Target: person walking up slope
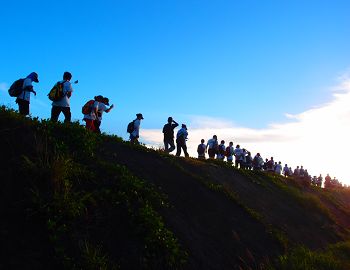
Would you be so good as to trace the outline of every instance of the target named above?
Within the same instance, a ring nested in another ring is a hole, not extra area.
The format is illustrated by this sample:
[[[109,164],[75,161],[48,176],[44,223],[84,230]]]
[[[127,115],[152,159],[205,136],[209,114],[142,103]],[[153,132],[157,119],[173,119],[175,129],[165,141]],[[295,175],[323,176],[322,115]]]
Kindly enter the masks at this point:
[[[215,153],[216,155],[218,145],[217,136],[215,135],[213,135],[213,138],[208,140],[207,144],[209,159],[214,159],[215,157]]]
[[[187,150],[186,142],[188,134],[186,125],[184,124],[182,124],[182,128],[177,132],[177,137],[176,141],[177,145],[177,149],[176,156],[180,156],[181,154],[181,148],[184,152],[185,157],[189,157],[189,153],[188,155]]]
[[[179,124],[175,121],[174,121],[172,117],[169,117],[168,119],[168,123],[164,125],[163,130],[164,138],[163,142],[164,141],[165,152],[168,153],[172,152],[175,148],[174,139],[174,130],[178,125]],[[170,149],[169,147],[170,145]]]
[[[229,142],[229,146],[227,146],[225,151],[225,155],[227,158],[227,163],[232,164],[233,162],[233,155],[234,153],[233,142]]]
[[[56,101],[52,101],[51,119],[53,122],[57,122],[60,114],[62,112],[65,118],[64,122],[67,123],[71,122],[70,100],[71,95],[73,91],[73,89],[70,81],[72,78],[72,74],[69,72],[64,72],[62,81],[58,82],[62,84],[62,91],[63,97]]]
[[[206,145],[204,144],[205,140],[203,139],[201,139],[201,144],[198,145],[197,150],[198,155],[198,159],[205,159],[205,155]]]
[[[34,72],[32,72],[24,79],[22,87],[22,92],[18,95],[16,99],[16,103],[18,104],[19,109],[19,113],[23,115],[29,115],[30,93],[33,93],[36,97],[36,93],[33,88],[32,82],[36,82],[37,83],[39,82],[38,78],[38,74]]]
[[[103,97],[101,101],[102,102],[95,102],[94,106],[96,106],[97,110],[97,116],[95,120],[95,128],[97,133],[101,133],[100,128],[100,124],[101,126],[103,112],[109,113],[114,107],[113,103],[109,108],[106,106],[109,106],[109,100],[107,97]]]
[[[139,137],[139,133],[141,121],[142,120],[144,119],[142,114],[141,113],[137,113],[139,114],[136,114],[136,119],[129,123],[127,131],[130,133],[130,142],[133,144],[139,144],[139,140],[138,142]]]

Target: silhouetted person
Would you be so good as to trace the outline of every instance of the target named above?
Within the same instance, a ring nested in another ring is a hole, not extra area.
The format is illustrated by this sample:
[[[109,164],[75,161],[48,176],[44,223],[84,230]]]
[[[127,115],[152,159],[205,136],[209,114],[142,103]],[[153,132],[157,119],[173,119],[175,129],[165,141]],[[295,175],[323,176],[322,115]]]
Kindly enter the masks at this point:
[[[139,133],[141,121],[142,120],[144,119],[142,114],[140,113],[139,113],[135,115],[137,117],[133,122],[133,130],[130,134],[130,142],[133,144],[139,144],[139,140],[138,142],[139,137]]]
[[[70,100],[73,90],[70,80],[72,79],[72,74],[69,72],[64,72],[63,77],[63,81],[59,82],[63,84],[62,88],[63,92],[63,96],[60,100],[52,102],[51,119],[53,122],[57,122],[60,114],[62,112],[65,118],[64,122],[66,123],[71,122]]]
[[[234,151],[235,161],[235,167],[239,168],[238,167],[238,164],[240,168],[244,167],[242,163],[243,163],[243,158],[244,160],[243,154],[244,156],[243,149],[240,148],[240,145],[236,145],[236,147]]]
[[[183,150],[185,157],[188,157],[190,155],[187,153],[187,149],[186,142],[188,134],[186,125],[184,124],[182,124],[182,128],[177,132],[177,137],[176,141],[177,145],[177,149],[176,156],[180,156],[181,154],[181,149]]]
[[[163,142],[164,141],[165,152],[169,153],[173,151],[175,149],[174,138],[174,130],[178,125],[179,124],[175,121],[174,121],[172,117],[169,117],[168,119],[168,123],[164,125],[163,130],[164,138]],[[169,147],[170,145],[170,149]]]
[[[210,159],[214,159],[215,157],[216,152],[217,154],[217,149],[218,145],[217,136],[215,135],[213,135],[213,138],[208,140],[207,145],[207,147],[208,155]]]
[[[225,141],[223,140],[221,140],[221,142],[218,146],[217,158],[218,160],[222,160],[223,161],[225,157],[225,152],[226,148],[225,145]]]
[[[22,89],[23,89],[22,93],[19,94],[16,99],[16,103],[18,104],[19,109],[19,113],[23,115],[29,115],[30,93],[33,93],[36,97],[36,93],[33,88],[32,82],[36,82],[37,83],[39,82],[38,78],[38,74],[34,72],[32,72],[24,79]]]
[[[109,106],[109,100],[107,97],[103,97],[101,101],[99,102],[95,102],[94,105],[97,109],[97,116],[95,120],[95,124],[96,132],[101,134],[100,127],[102,120],[102,116],[104,112],[109,113],[114,107],[113,103],[110,107],[106,107]]]
[[[233,155],[234,153],[233,142],[229,142],[229,146],[226,147],[226,151],[225,151],[226,153],[225,154],[227,158],[227,163],[232,164],[233,162]]]
[[[204,142],[206,141],[203,139],[201,139],[201,144],[198,145],[197,150],[198,155],[198,159],[205,159],[205,154],[206,146]]]

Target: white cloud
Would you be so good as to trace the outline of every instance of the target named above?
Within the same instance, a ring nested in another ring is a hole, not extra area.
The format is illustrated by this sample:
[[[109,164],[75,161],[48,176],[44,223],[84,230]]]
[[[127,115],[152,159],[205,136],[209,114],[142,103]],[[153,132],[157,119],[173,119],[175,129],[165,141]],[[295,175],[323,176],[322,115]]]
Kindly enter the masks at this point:
[[[204,116],[191,116],[191,122],[187,125],[189,128],[189,136],[188,145],[190,156],[196,156],[196,148],[202,138],[207,140],[215,134],[218,136],[219,140],[224,139],[227,144],[230,140],[251,151],[254,156],[259,151],[265,159],[273,155],[276,161],[281,161],[288,164],[294,168],[296,165],[304,165],[313,176],[320,173],[324,175],[328,173],[332,176],[335,176],[344,183],[350,184],[350,170],[347,168],[349,163],[348,158],[350,151],[350,78],[343,79],[340,84],[333,89],[333,98],[330,102],[295,115],[287,114],[288,122],[284,123],[272,124],[263,129],[254,129],[236,126],[232,121],[221,119],[217,119]],[[162,146],[162,134],[161,130],[142,130],[141,135],[142,139],[151,145]]]

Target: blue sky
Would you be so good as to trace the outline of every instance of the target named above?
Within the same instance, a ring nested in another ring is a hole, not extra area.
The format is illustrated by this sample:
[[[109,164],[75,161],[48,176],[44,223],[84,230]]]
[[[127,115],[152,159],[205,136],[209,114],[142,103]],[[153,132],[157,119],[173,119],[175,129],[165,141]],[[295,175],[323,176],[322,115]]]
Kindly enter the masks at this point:
[[[73,72],[73,79],[80,79],[70,103],[74,119],[81,119],[81,107],[89,99],[98,94],[106,95],[117,107],[105,116],[102,125],[102,130],[126,137],[126,125],[139,111],[144,114],[143,130],[159,130],[170,115],[181,123],[187,123],[190,129],[194,118],[207,117],[218,123],[223,119],[236,126],[259,130],[264,129],[275,123],[287,123],[294,120],[286,117],[285,113],[297,115],[317,106],[331,102],[334,97],[330,89],[339,83],[338,78],[349,71],[350,55],[350,2],[338,0],[232,1],[38,1],[7,1],[2,4],[0,20],[0,87],[4,90],[15,80],[34,71],[38,72],[40,81],[36,88],[38,95],[32,99],[31,110],[33,115],[45,118],[50,116],[50,104],[46,95],[54,83],[62,78],[63,71]],[[16,107],[13,99],[4,91],[0,91],[1,103]]]

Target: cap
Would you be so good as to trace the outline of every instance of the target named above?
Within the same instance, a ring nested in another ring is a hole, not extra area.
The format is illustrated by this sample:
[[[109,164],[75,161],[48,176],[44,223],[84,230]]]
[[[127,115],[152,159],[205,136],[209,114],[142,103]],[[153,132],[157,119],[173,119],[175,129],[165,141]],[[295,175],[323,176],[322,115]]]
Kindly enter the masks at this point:
[[[142,114],[140,113],[139,113],[135,115],[139,118],[144,119]]]
[[[103,100],[103,96],[101,95],[97,95],[99,96],[95,96],[94,99],[95,101],[99,101],[99,102]]]
[[[104,97],[102,101],[105,105],[109,106],[109,99],[106,97]]]

